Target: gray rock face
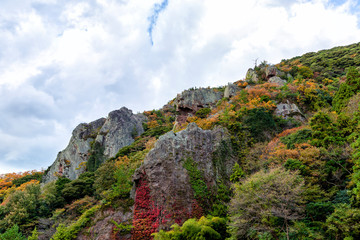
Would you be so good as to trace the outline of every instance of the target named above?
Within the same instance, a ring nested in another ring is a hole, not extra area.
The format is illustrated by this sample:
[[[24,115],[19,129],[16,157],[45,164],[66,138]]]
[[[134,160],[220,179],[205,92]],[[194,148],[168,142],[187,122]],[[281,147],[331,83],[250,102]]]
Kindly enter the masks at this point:
[[[130,145],[134,140],[133,138],[140,135],[144,132],[142,124],[147,118],[142,114],[134,115],[131,110],[124,107],[119,110],[116,110],[109,113],[108,117],[99,132],[96,138],[97,142],[101,143],[101,145],[105,147],[104,154],[107,158],[113,157],[122,147]]]
[[[72,180],[76,179],[79,175],[85,171],[85,166],[90,154],[91,142],[98,141],[104,148],[104,156],[107,158],[115,156],[119,149],[130,144],[135,140],[133,138],[143,133],[142,122],[146,120],[145,116],[141,114],[134,115],[131,110],[124,108],[111,112],[107,118],[102,118],[87,124],[87,123],[79,124],[73,131],[72,136],[68,145],[64,150],[59,153],[54,163],[50,167],[43,179],[45,183],[55,180],[60,176],[64,176]]]
[[[249,68],[246,74],[246,79],[247,81],[251,81],[255,83],[256,83],[260,80],[259,79],[257,75],[254,70],[250,68],[250,70]]]
[[[304,116],[300,110],[297,106],[297,105],[288,101],[286,102],[288,103],[283,103],[277,104],[277,107],[275,111],[275,115],[279,116],[283,116],[285,119],[289,117],[293,117],[298,120],[300,121],[304,121],[305,120]]]
[[[88,229],[81,231],[79,235],[77,236],[76,240],[90,240],[88,239],[97,240],[114,239],[131,240],[131,234],[124,235],[120,236],[121,230],[115,237],[114,230],[114,224],[112,221],[119,223],[126,224],[130,224],[133,216],[132,211],[123,212],[118,210],[114,210],[110,208],[106,210],[97,212],[94,218],[94,224]]]
[[[181,112],[182,111],[195,112],[201,108],[208,107],[212,106],[213,105],[223,97],[223,93],[220,91],[215,90],[210,88],[200,88],[198,89],[186,90],[184,91],[180,94],[178,94],[173,104],[175,107],[176,105],[176,110]]]
[[[194,192],[191,186],[189,174],[187,170],[183,166],[186,159],[190,158],[197,164],[197,168],[203,172],[207,186],[216,186],[216,180],[221,179],[223,175],[230,176],[232,168],[236,161],[232,154],[230,139],[226,130],[220,127],[213,130],[203,130],[194,123],[190,123],[185,130],[175,133],[172,131],[160,137],[156,143],[154,148],[149,152],[140,168],[135,171],[134,178],[136,184],[142,179],[146,179],[150,190],[150,194],[155,205],[168,213],[172,213],[180,209],[188,218],[192,210],[194,199]],[[176,219],[170,219],[167,224],[170,226]]]
[[[287,75],[283,72],[277,69],[278,68],[274,65],[266,65],[260,67],[261,72],[265,73],[264,77],[266,81],[274,77],[285,78],[286,76]],[[246,75],[246,79],[247,81],[251,81],[255,83],[259,82],[259,77],[254,70],[250,68],[247,72]]]
[[[224,96],[225,98],[229,98],[235,95],[236,95],[237,92],[241,90],[238,86],[232,83],[229,83],[226,87],[224,92]]]
[[[267,79],[270,79],[271,77],[278,76],[280,75],[280,71],[275,67],[277,66],[272,65],[268,65],[270,66],[265,67],[265,74]]]
[[[280,78],[281,77],[274,76],[270,78],[269,78],[268,82],[273,83],[275,83],[279,85],[280,86],[284,86],[286,82],[286,81]]]

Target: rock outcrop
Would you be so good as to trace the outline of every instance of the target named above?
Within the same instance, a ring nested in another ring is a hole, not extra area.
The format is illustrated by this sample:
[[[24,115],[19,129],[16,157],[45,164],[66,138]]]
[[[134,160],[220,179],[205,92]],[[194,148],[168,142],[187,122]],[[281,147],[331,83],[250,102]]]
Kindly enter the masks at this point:
[[[302,122],[305,121],[305,118],[303,114],[300,110],[297,105],[288,101],[285,103],[281,103],[277,104],[275,111],[275,115],[284,117],[286,119],[290,117],[294,117],[293,118]]]
[[[208,107],[210,107],[215,104],[223,97],[223,92],[219,90],[208,88],[200,88],[198,89],[192,89],[183,91],[181,94],[178,94],[173,103],[173,104],[176,108],[177,111],[182,112],[182,111],[187,112],[195,112],[201,108]]]
[[[232,83],[229,83],[225,88],[224,92],[224,96],[225,98],[229,98],[236,95],[237,92],[241,90],[241,88],[240,88],[236,85]]]
[[[172,106],[174,106],[179,114],[176,119],[176,125],[181,125],[186,122],[187,117],[193,114],[197,111],[202,108],[210,108],[216,104],[219,100],[223,98],[224,94],[222,91],[216,89],[206,88],[200,88],[198,89],[192,89],[186,90],[179,94],[177,96],[172,103]]]
[[[116,227],[114,223],[115,222],[118,224],[130,224],[133,216],[132,211],[121,211],[110,208],[103,211],[97,212],[94,218],[94,225],[84,231],[81,232],[76,239],[79,240],[86,240],[90,239],[95,240],[116,239],[123,240],[131,240],[131,234],[129,233],[122,234],[121,229],[115,230]]]
[[[119,149],[130,144],[134,141],[134,137],[138,136],[144,132],[142,125],[142,122],[146,120],[146,117],[142,114],[138,114],[134,115],[131,110],[124,107],[120,109],[110,112],[107,118],[102,118],[87,124],[86,122],[79,125],[73,130],[71,139],[67,147],[59,153],[55,161],[46,172],[42,181],[46,183],[55,180],[60,176],[64,176],[72,180],[76,179],[79,175],[85,171],[85,167],[90,155],[90,151],[95,142],[98,142],[104,150],[103,154],[105,159],[115,156]]]
[[[259,79],[256,73],[253,69],[250,68],[250,70],[249,68],[246,74],[246,80],[252,82],[256,83],[260,80]]]
[[[175,133],[171,131],[159,138],[154,147],[145,158],[143,163],[139,169],[134,173],[134,180],[136,184],[136,190],[135,203],[137,202],[138,189],[142,188],[145,181],[150,191],[152,205],[152,209],[159,209],[162,216],[160,227],[168,227],[175,222],[181,222],[191,216],[196,200],[191,174],[184,166],[185,162],[189,161],[193,162],[193,166],[203,174],[203,179],[210,192],[216,189],[217,180],[224,179],[228,179],[236,160],[232,154],[230,138],[227,132],[224,128],[218,127],[213,130],[203,130],[194,123],[190,123],[185,130]]]
[[[270,78],[269,78],[268,82],[270,83],[274,83],[280,86],[284,86],[286,82],[286,81],[280,78],[281,77],[274,76]]]
[[[270,65],[266,64],[264,65],[262,64],[258,67],[261,68],[257,71],[251,68],[247,70],[246,77],[246,81],[250,82],[257,83],[261,80],[264,81],[269,81],[270,79],[274,79],[272,80],[273,82],[276,76],[276,81],[280,83],[281,84],[278,80],[279,79],[290,78],[285,73],[279,70],[278,69],[275,65]]]

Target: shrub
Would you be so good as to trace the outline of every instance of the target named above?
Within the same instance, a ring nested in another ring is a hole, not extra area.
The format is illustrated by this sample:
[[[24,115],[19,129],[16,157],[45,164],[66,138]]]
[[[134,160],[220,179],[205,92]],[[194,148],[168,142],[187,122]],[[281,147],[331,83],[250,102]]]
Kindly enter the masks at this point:
[[[224,218],[214,217],[209,216],[208,218],[202,217],[198,220],[194,219],[188,219],[181,227],[176,224],[172,226],[173,230],[166,232],[162,230],[158,233],[153,234],[154,236],[154,240],[180,240],[184,239],[191,240],[220,240],[225,239],[230,236],[227,230],[227,223]]]
[[[202,118],[206,118],[207,116],[211,111],[211,109],[209,108],[201,108],[203,109],[199,109],[195,114],[197,117]]]
[[[26,240],[26,237],[22,235],[22,234],[19,230],[19,229],[18,225],[15,224],[14,226],[8,229],[5,233],[1,234],[0,235],[0,239],[3,240]]]

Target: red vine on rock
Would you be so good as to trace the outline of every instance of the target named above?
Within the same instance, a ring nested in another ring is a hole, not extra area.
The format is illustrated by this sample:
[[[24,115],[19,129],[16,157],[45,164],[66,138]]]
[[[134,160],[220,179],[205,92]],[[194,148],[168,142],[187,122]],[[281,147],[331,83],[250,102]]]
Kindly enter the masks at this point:
[[[135,202],[134,214],[133,223],[132,240],[148,240],[154,238],[150,235],[157,231],[159,227],[161,220],[160,222],[161,209],[155,206],[151,198],[150,194],[150,190],[148,186],[148,182],[145,178],[141,178],[138,183],[136,191]]]

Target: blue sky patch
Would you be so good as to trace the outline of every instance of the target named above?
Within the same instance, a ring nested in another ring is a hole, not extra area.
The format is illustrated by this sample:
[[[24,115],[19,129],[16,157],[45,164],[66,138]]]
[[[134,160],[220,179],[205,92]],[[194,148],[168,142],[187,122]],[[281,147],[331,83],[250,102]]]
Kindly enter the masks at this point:
[[[149,27],[148,28],[148,32],[151,43],[151,45],[153,45],[153,41],[152,34],[154,27],[155,27],[160,13],[165,10],[168,5],[168,0],[164,0],[164,1],[159,4],[160,3],[157,3],[154,5],[152,14],[148,19],[150,23]]]

